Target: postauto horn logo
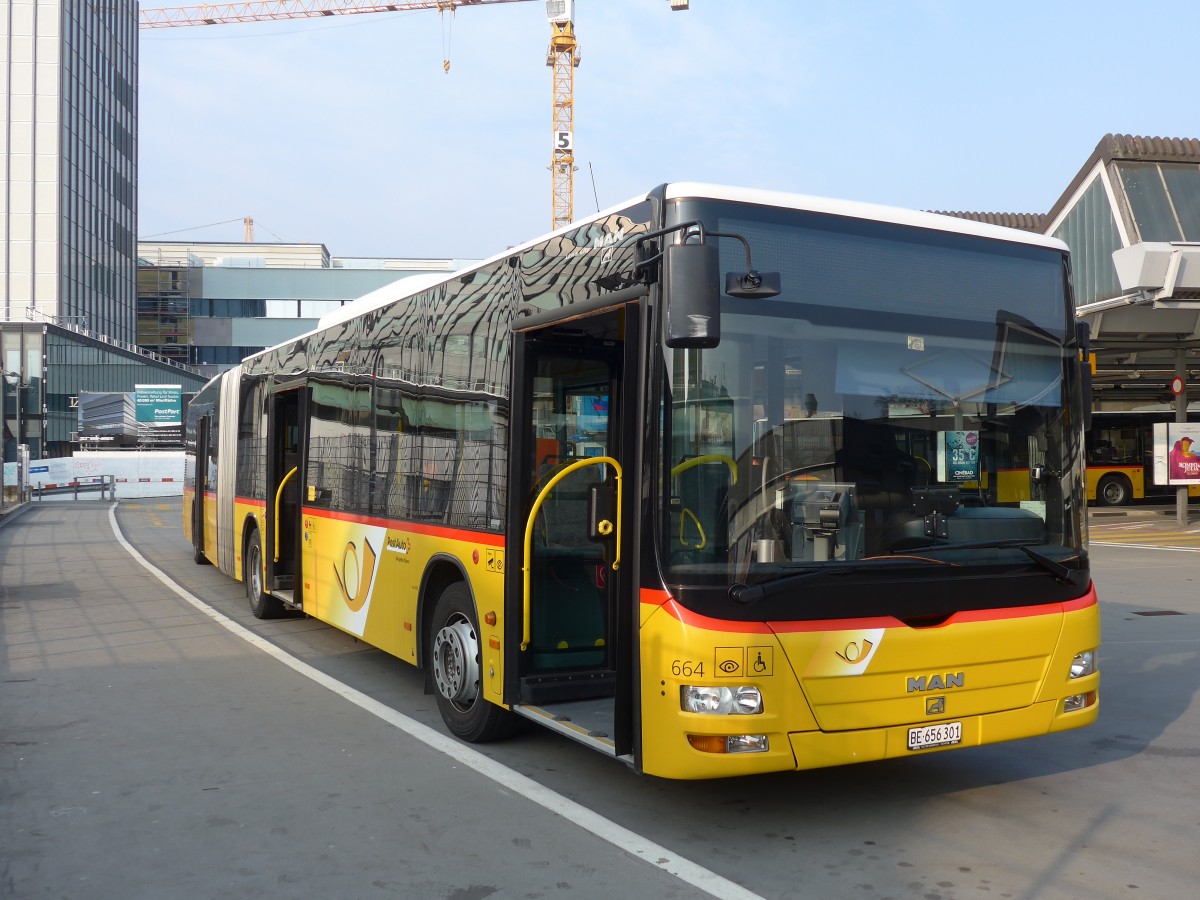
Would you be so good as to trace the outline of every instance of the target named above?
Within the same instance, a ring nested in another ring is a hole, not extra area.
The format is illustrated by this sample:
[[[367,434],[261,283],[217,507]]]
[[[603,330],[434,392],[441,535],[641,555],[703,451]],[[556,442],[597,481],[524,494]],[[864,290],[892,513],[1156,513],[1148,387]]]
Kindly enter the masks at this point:
[[[355,543],[348,541],[342,556],[340,572],[336,561],[332,566],[343,599],[350,611],[357,612],[362,609],[368,598],[373,577],[377,556],[369,541],[364,537],[361,558]]]

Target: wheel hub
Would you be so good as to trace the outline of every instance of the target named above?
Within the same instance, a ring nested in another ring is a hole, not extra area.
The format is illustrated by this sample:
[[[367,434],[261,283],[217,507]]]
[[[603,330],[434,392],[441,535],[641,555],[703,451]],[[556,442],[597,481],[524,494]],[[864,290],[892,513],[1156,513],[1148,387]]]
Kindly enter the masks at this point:
[[[435,636],[432,656],[434,681],[440,694],[455,704],[469,706],[477,698],[479,691],[479,681],[478,646],[474,632],[467,622],[459,621],[447,624]]]

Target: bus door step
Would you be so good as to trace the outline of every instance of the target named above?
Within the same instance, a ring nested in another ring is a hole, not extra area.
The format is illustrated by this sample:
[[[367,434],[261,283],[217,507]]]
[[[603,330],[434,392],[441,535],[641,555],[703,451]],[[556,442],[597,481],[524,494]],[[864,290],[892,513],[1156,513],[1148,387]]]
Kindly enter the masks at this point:
[[[526,676],[521,679],[521,697],[523,702],[537,705],[565,701],[612,697],[615,693],[615,673],[611,670],[576,671],[548,673]]]
[[[513,712],[569,738],[633,766],[633,759],[627,755],[617,756],[612,735],[614,724],[613,700],[602,700],[556,704],[545,707],[527,704],[515,704],[511,707]]]
[[[277,598],[290,608],[299,609],[301,605],[294,600],[294,591],[290,589],[273,589],[271,595]]]

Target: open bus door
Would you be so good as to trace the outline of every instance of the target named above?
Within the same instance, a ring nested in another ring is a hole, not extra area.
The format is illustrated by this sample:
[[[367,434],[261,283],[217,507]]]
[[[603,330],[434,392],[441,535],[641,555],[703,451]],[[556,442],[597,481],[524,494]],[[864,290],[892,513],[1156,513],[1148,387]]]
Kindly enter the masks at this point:
[[[305,480],[303,468],[307,413],[307,389],[303,382],[276,384],[269,396],[266,472],[266,503],[262,551],[265,563],[264,592],[272,599],[267,604],[267,614],[280,611],[281,603],[298,608],[303,603],[298,578],[300,567],[302,485]]]
[[[196,419],[196,441],[194,463],[194,491],[190,516],[191,533],[194,561],[201,565],[208,562],[206,551],[205,515],[209,453],[211,434],[211,413]]]
[[[525,327],[514,335],[509,517],[507,527],[505,698],[516,712],[613,756],[635,758],[635,705],[638,494],[637,450],[641,429],[637,387],[645,381],[637,362],[643,307],[629,304],[584,317]]]

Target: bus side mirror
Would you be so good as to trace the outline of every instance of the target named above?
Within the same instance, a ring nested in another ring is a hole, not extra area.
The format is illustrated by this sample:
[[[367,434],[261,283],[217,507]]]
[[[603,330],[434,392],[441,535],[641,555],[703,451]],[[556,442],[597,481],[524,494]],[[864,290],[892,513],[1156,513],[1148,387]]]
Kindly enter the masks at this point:
[[[672,348],[716,348],[720,341],[720,297],[719,254],[716,245],[698,243],[670,245],[666,247],[663,268],[664,293],[666,304],[666,345]]]

